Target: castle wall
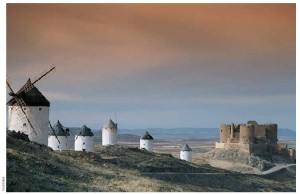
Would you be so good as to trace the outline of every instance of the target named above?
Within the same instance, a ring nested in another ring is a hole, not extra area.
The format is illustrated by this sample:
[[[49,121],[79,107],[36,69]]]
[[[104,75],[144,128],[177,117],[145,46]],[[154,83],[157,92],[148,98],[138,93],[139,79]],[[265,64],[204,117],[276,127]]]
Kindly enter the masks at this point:
[[[249,153],[257,153],[255,154],[262,153],[266,153],[267,151],[267,144],[249,144],[231,143],[220,143],[216,142],[215,147],[215,148],[224,149],[236,150],[240,152]]]
[[[144,149],[143,148],[151,152],[153,151],[153,140],[148,140],[140,139],[140,149]]]
[[[93,150],[94,142],[94,136],[75,136],[75,148],[74,146],[75,151],[80,151],[93,152],[94,148]]]
[[[219,149],[223,149],[225,145],[225,143],[223,143],[215,142],[215,148]]]
[[[231,134],[230,136],[231,132],[231,125],[226,124],[222,124],[220,127],[220,143],[227,143],[227,142],[230,138]]]
[[[180,158],[181,160],[185,160],[191,162],[192,162],[192,151],[180,151]]]
[[[243,144],[247,144],[251,143],[250,144],[254,143],[255,137],[255,133],[254,126],[252,125],[240,125],[240,138],[239,143]]]
[[[266,134],[267,142],[271,144],[277,144],[278,141],[277,136],[277,124],[268,124],[270,125],[266,125]]]
[[[68,136],[57,136],[58,138],[58,140],[57,140],[55,136],[49,136],[48,139],[48,146],[52,148],[54,150],[67,150]],[[59,140],[59,142],[57,141]]]
[[[117,143],[117,129],[107,128],[102,128],[102,145],[116,145]]]
[[[45,106],[31,106],[23,107],[24,110],[26,108],[25,112],[29,111],[29,112],[36,123],[39,129],[34,129],[37,130],[37,136],[33,131],[25,116],[19,106],[8,106],[8,130],[11,130],[23,132],[23,133],[28,135],[30,141],[35,142],[46,145],[48,145],[48,135],[49,113],[49,107]]]

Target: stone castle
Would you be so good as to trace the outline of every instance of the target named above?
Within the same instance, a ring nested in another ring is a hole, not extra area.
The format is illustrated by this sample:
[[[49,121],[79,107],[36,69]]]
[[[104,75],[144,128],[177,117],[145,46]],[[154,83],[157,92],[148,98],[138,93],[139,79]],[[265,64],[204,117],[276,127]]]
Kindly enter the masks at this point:
[[[216,142],[216,148],[223,149],[233,149],[244,152],[257,154],[272,153],[277,154],[284,155],[288,157],[293,160],[297,159],[296,158],[296,154],[295,149],[288,148],[287,144],[281,144],[283,143],[278,144],[277,133],[278,129],[277,124],[259,124],[255,121],[249,121],[245,124],[240,124],[236,125],[232,124],[222,124],[220,127],[220,142]]]

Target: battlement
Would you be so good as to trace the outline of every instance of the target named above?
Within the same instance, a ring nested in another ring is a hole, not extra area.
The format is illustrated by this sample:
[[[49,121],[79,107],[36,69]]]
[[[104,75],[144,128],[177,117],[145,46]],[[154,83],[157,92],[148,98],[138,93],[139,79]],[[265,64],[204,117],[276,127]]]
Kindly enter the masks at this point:
[[[283,155],[293,160],[297,159],[296,158],[296,153],[295,149],[288,149],[287,144],[279,143],[277,138],[278,130],[277,124],[259,124],[255,121],[249,121],[244,124],[239,124],[235,125],[234,123],[230,124],[221,124],[220,129],[220,142],[216,142],[215,148],[222,149],[231,149],[236,150],[242,152],[259,154],[268,152],[271,153]]]
[[[251,144],[277,144],[277,124],[259,124],[255,121],[249,121],[245,124],[240,124],[236,125],[232,124],[222,124],[220,127],[220,143],[230,143]]]

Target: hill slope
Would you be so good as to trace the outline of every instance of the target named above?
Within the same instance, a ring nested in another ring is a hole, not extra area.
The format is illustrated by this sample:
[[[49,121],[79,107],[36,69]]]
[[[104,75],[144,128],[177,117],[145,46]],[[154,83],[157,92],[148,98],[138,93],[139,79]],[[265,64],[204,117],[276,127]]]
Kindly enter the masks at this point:
[[[105,191],[201,191],[295,191],[295,175],[293,169],[285,172],[283,178],[280,174],[276,174],[276,177],[238,174],[204,165],[198,165],[177,159],[165,154],[150,153],[136,148],[130,148],[122,146],[111,146],[105,147],[98,145],[95,146],[95,153],[75,152],[76,151],[55,152],[50,148],[35,143],[29,142],[27,136],[13,132],[8,132],[7,141],[7,191]]]

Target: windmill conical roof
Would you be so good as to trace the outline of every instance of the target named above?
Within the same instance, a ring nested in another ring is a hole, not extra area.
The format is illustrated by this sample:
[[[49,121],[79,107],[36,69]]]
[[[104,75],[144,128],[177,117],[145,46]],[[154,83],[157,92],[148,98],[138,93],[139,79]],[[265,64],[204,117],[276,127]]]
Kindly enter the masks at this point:
[[[58,120],[56,124],[53,126],[54,132],[53,131],[50,127],[48,135],[53,136],[53,135],[60,136],[70,136],[70,135],[67,131],[66,133],[66,128],[62,126],[62,125],[59,120]]]
[[[118,124],[114,123],[111,119],[103,125],[103,128],[112,128],[117,129],[117,125]]]
[[[181,151],[192,151],[192,149],[186,144],[185,144],[181,147]]]
[[[40,91],[34,86],[33,87],[31,90],[25,93],[24,90],[25,88],[30,86],[32,84],[30,79],[28,79],[28,80],[20,89],[16,94],[17,95],[19,95],[24,101],[27,106],[50,106],[50,103]],[[7,105],[12,106],[17,105],[15,97],[12,97],[7,103]]]
[[[80,132],[79,130],[78,136],[94,136],[94,135],[91,130],[90,128],[86,127],[86,125],[83,125],[81,128]]]
[[[141,137],[141,139],[146,140],[153,140],[153,138],[146,130],[145,134]]]

